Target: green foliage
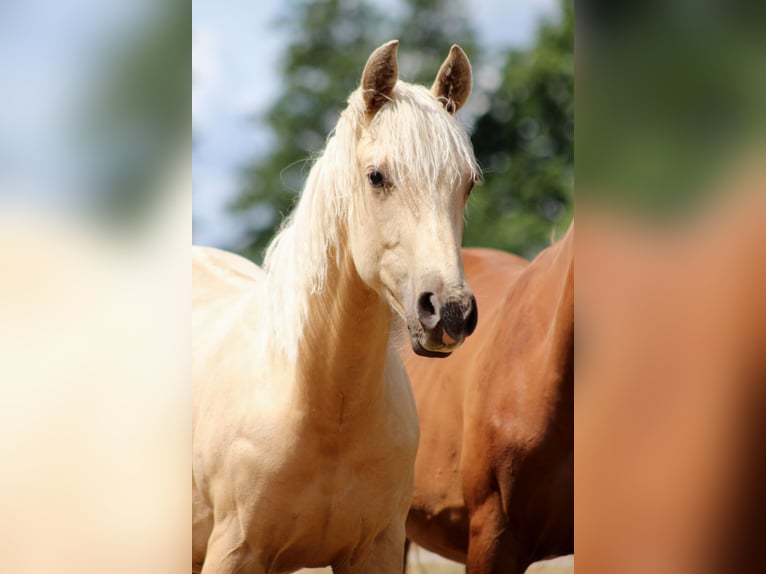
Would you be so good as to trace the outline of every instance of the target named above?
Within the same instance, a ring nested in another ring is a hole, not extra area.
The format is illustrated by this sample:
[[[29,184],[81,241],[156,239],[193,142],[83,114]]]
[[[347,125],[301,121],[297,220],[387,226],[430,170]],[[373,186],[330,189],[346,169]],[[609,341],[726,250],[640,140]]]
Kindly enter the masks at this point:
[[[722,191],[728,189],[733,170],[740,169],[749,158],[762,156],[766,137],[766,75],[764,71],[766,2],[744,3],[715,0],[703,3],[635,2],[628,11],[622,7],[591,23],[588,32],[588,67],[584,69],[588,97],[578,99],[578,115],[583,129],[578,130],[578,177],[584,192],[582,199],[670,225],[706,207]]]
[[[402,40],[402,52],[400,56],[400,76],[408,82],[430,86],[435,78],[437,72],[453,44],[459,44],[471,58],[479,58],[479,53],[474,33],[468,22],[463,3],[458,0],[406,0],[404,10],[395,28],[395,32],[392,36]]]
[[[562,21],[541,26],[536,44],[527,51],[510,51],[507,55],[500,86],[489,98],[491,108],[476,121],[472,138],[477,156],[484,169],[485,184],[475,190],[469,206],[464,245],[495,247],[530,257],[549,244],[553,232],[561,233],[571,221],[573,212],[574,128],[573,18],[571,3],[564,1]]]
[[[244,191],[234,206],[236,210],[266,209],[266,224],[250,229],[245,254],[256,260],[261,260],[263,250],[271,239],[282,218],[290,211],[310,167],[310,158],[323,148],[327,135],[335,125],[349,93],[357,87],[366,57],[385,40],[385,18],[371,4],[349,0],[327,0],[313,1],[297,0],[289,4],[280,24],[295,40],[289,45],[281,65],[284,85],[281,95],[263,120],[274,136],[271,154],[246,169]]]
[[[400,54],[400,76],[408,81],[430,85],[452,44],[458,43],[467,51],[477,70],[482,60],[462,4],[456,0],[406,0],[400,10],[385,15],[365,0],[292,0],[281,22],[293,39],[282,60],[283,91],[263,121],[274,137],[271,154],[254,162],[245,172],[244,189],[233,208],[246,214],[258,211],[260,224],[250,226],[243,253],[258,262],[281,221],[293,205],[310,166],[310,158],[323,148],[326,137],[333,127],[349,93],[357,87],[364,64],[373,49],[388,39],[398,38],[403,42]],[[476,190],[470,204],[465,244],[497,247],[530,256],[548,243],[552,229],[564,229],[572,214],[573,115],[572,28],[571,7],[561,23],[542,26],[537,44],[527,52],[509,52],[503,72],[503,80],[496,92],[490,95],[491,109],[477,121],[473,141],[481,164],[486,168],[485,185]]]

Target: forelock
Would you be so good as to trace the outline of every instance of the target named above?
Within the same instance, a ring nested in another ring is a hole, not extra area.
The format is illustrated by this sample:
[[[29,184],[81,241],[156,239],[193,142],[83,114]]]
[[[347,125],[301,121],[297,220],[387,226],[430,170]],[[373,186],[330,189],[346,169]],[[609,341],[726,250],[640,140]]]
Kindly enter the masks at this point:
[[[392,99],[376,114],[368,128],[369,137],[376,144],[376,151],[381,157],[373,159],[380,164],[386,162],[389,177],[398,185],[424,187],[434,190],[440,181],[449,185],[458,185],[465,176],[477,180],[480,171],[475,158],[470,140],[466,132],[453,115],[449,114],[425,87],[409,84],[401,81],[396,84]]]

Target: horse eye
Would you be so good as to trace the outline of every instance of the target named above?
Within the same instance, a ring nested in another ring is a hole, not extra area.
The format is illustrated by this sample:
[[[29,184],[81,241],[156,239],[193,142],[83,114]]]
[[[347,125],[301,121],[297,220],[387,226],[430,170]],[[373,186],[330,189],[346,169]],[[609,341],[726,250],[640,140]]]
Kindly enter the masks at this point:
[[[384,187],[385,183],[385,179],[383,175],[378,171],[373,171],[368,174],[368,180],[371,185],[376,188],[380,188]]]

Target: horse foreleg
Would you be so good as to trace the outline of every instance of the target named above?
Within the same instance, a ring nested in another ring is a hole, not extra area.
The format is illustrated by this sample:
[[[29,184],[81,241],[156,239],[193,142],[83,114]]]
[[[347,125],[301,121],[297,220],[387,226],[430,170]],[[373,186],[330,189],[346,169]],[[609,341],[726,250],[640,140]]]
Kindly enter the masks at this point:
[[[523,560],[517,553],[517,545],[513,544],[512,537],[508,530],[500,502],[500,496],[496,495],[491,497],[471,513],[470,524],[470,530],[466,570],[471,574],[523,574],[526,567]]]
[[[403,521],[398,524],[390,526],[376,537],[373,549],[362,564],[351,567],[345,564],[332,567],[334,574],[402,574],[403,561],[406,537]]]
[[[192,482],[192,574],[200,574],[202,565],[203,564],[208,544],[214,525],[214,519],[212,510],[207,503],[203,495],[196,486],[194,479]]]
[[[236,520],[229,520],[221,524],[216,524],[208,542],[206,555],[202,567],[201,574],[265,574],[265,571],[252,554],[247,543],[243,540]]]

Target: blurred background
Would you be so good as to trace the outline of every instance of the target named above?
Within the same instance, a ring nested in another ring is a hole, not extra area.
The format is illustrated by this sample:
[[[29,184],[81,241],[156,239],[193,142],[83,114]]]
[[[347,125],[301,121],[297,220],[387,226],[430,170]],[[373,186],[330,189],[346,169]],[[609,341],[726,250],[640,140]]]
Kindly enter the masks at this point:
[[[6,572],[114,573],[164,574],[186,570],[190,548],[188,470],[190,463],[190,390],[188,385],[190,322],[191,167],[190,163],[191,5],[185,0],[3,0],[0,4],[0,352],[0,455],[4,470],[0,479],[0,547]]]
[[[158,189],[171,164],[184,160],[190,134],[190,114],[188,48],[191,35],[191,8],[185,0],[167,0],[162,2],[118,0],[104,4],[92,0],[30,1],[11,0],[0,3],[0,66],[3,70],[0,122],[0,208],[24,206],[101,221],[113,230],[136,223],[153,209],[164,195]]]
[[[193,57],[193,239],[196,244],[211,245],[239,252],[258,262],[284,215],[291,210],[311,165],[310,158],[321,150],[349,95],[357,86],[366,60],[375,47],[391,38],[399,38],[400,78],[429,86],[453,42],[466,49],[474,69],[473,94],[459,116],[471,132],[477,157],[484,171],[485,184],[475,191],[468,206],[464,245],[494,246],[530,257],[549,244],[554,233],[565,230],[573,214],[574,105],[573,62],[573,11],[571,2],[556,0],[527,0],[511,3],[498,0],[386,0],[382,3],[365,0],[267,0],[262,2],[194,0],[192,53]]]
[[[576,295],[577,326],[574,440],[576,556],[582,572],[766,572],[766,560],[760,546],[766,514],[766,499],[744,485],[766,484],[766,361],[766,298],[766,20],[766,2],[750,0],[634,0],[623,2],[596,1],[578,4],[576,29],[577,79],[577,207],[578,217]]]
[[[752,0],[712,0],[701,2],[651,0],[619,3],[591,2],[577,10],[577,53],[578,67],[577,100],[577,154],[578,204],[614,208],[627,215],[671,223],[708,205],[712,197],[728,193],[744,164],[763,164],[766,135],[766,76],[764,64],[766,49],[766,3]]]

